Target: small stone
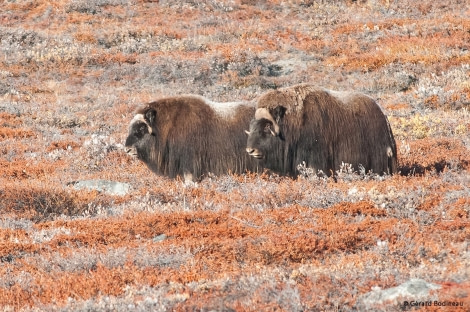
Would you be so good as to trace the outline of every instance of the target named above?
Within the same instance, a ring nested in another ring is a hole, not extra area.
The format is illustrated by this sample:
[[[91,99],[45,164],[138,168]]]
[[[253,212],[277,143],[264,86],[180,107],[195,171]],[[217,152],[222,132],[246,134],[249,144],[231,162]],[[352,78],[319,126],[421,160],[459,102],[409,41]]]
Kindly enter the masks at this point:
[[[153,242],[160,242],[166,239],[168,237],[164,234],[159,234],[161,235],[158,235],[153,238]]]
[[[130,185],[126,183],[112,181],[102,180],[85,180],[81,181],[75,181],[66,184],[69,185],[73,185],[74,188],[78,190],[83,189],[95,190],[106,193],[110,195],[124,196],[129,193],[130,189]]]

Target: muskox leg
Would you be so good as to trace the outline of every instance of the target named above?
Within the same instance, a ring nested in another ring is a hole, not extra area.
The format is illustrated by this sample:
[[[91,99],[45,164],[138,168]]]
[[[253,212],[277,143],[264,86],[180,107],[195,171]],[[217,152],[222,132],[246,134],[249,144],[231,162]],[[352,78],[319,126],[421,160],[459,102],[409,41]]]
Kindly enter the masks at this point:
[[[397,162],[392,149],[391,147],[387,147],[388,166],[387,171],[388,174],[394,174],[397,170]]]
[[[184,182],[185,186],[191,186],[195,185],[194,177],[193,177],[192,173],[188,172],[186,172],[183,174]]]

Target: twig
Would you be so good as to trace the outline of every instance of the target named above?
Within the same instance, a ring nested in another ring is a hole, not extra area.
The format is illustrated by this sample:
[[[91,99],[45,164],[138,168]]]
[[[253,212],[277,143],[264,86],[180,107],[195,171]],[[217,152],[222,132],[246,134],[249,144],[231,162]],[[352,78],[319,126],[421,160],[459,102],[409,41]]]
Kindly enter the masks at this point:
[[[243,220],[231,215],[230,217],[242,223],[247,226],[259,229],[260,228],[262,227],[260,226],[258,226],[250,223],[244,220]]]

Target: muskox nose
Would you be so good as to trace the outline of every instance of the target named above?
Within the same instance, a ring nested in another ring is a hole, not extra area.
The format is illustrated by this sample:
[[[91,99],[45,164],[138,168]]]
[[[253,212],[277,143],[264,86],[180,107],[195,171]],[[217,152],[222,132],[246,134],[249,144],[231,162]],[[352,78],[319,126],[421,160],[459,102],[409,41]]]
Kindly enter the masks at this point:
[[[262,159],[263,157],[263,153],[259,150],[255,148],[248,148],[250,147],[246,148],[247,153],[251,156],[257,159]]]
[[[125,147],[124,151],[129,155],[134,157],[137,156],[137,151],[135,147],[133,146],[129,146],[131,147]]]

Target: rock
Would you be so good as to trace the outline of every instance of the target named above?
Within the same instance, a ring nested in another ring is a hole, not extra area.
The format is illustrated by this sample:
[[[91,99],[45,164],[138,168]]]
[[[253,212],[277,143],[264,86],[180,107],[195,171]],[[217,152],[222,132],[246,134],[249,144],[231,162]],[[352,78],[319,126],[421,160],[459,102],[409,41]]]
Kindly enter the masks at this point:
[[[168,237],[164,234],[159,234],[161,235],[158,235],[153,238],[153,242],[160,242],[166,239]]]
[[[83,189],[95,190],[106,193],[110,195],[114,195],[123,196],[129,193],[130,189],[130,185],[126,183],[112,181],[104,180],[84,180],[82,181],[75,181],[66,184],[69,185],[73,185],[74,188],[78,190]]]
[[[429,296],[429,292],[440,288],[440,286],[432,283],[429,283],[421,279],[410,279],[410,280],[398,286],[386,289],[380,289],[379,287],[375,287],[372,291],[365,294],[358,300],[365,308],[371,308],[377,305],[383,305],[384,303],[397,304],[404,304],[405,301],[408,302],[420,300],[432,300]]]

